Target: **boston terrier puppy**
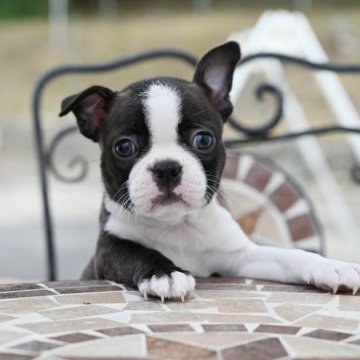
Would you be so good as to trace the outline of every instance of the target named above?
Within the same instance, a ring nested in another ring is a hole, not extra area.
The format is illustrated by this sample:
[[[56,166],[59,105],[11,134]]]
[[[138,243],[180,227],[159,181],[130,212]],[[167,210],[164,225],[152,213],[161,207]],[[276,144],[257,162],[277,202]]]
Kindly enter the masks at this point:
[[[60,116],[73,112],[81,133],[99,144],[101,149],[101,170],[105,190],[100,219],[101,229],[95,254],[82,275],[82,279],[105,279],[137,287],[145,299],[149,295],[158,297],[162,300],[175,298],[184,300],[195,288],[195,276],[209,276],[214,273],[226,276],[236,276],[272,280],[286,283],[311,284],[319,288],[336,293],[339,288],[350,289],[356,294],[360,284],[360,265],[325,258],[319,255],[296,249],[284,249],[258,245],[248,238],[226,208],[221,205],[217,194],[225,159],[225,151],[222,139],[223,126],[233,109],[229,99],[234,70],[240,58],[240,49],[236,42],[228,42],[211,50],[202,57],[197,66],[192,82],[172,77],[159,77],[136,82],[118,92],[101,86],[94,86],[63,100]]]

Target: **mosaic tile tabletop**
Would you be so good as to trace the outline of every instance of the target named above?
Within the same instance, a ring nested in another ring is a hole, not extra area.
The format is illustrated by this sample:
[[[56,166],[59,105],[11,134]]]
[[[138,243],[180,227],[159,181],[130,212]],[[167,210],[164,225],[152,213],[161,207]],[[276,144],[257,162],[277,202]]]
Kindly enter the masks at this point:
[[[360,359],[360,297],[344,293],[337,295],[325,293],[307,286],[287,285],[263,281],[234,278],[198,278],[196,291],[187,302],[167,301],[163,304],[157,299],[144,300],[137,290],[107,281],[69,281],[46,283],[32,283],[0,286],[0,359],[182,359],[261,360],[280,359]]]

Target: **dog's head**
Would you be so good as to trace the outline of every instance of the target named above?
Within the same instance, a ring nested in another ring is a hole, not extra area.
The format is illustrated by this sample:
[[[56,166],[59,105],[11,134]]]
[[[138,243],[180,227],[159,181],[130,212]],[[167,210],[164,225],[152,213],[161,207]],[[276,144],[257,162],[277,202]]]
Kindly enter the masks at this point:
[[[199,62],[195,71],[193,82],[167,77],[149,79],[134,83],[118,92],[99,86],[93,86],[78,94],[65,98],[62,103],[61,117],[73,110],[82,134],[100,144],[102,150],[101,161],[102,175],[108,197],[138,215],[159,218],[180,217],[209,203],[217,190],[225,160],[225,152],[222,140],[223,124],[232,112],[232,106],[229,99],[234,69],[240,57],[239,46],[233,41],[208,51]]]

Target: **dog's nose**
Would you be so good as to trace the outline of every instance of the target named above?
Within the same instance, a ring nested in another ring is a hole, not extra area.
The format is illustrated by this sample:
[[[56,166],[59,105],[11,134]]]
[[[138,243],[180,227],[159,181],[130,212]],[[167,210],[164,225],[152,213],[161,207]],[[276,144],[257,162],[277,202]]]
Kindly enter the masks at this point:
[[[159,162],[154,166],[152,170],[154,174],[155,179],[158,185],[162,188],[161,190],[171,191],[180,183],[182,172],[182,167],[179,163],[175,161],[168,160]]]

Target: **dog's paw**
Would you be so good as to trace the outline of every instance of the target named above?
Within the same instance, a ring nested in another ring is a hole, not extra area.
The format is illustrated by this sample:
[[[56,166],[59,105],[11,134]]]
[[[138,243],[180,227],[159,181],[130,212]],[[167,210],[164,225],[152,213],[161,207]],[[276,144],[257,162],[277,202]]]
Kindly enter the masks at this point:
[[[149,278],[144,279],[138,284],[138,288],[141,294],[147,299],[148,295],[155,296],[160,298],[163,303],[165,299],[181,299],[184,303],[185,297],[190,296],[192,292],[195,288],[195,281],[194,277],[188,274],[178,271],[173,271],[168,275],[164,275],[160,276],[154,275]]]
[[[304,281],[308,284],[313,285],[326,291],[330,291],[334,293],[337,293],[339,289],[343,289],[352,290],[354,295],[357,293],[360,287],[360,265],[354,263],[350,263],[328,259],[324,259],[320,262],[311,265],[311,269],[304,275]]]

